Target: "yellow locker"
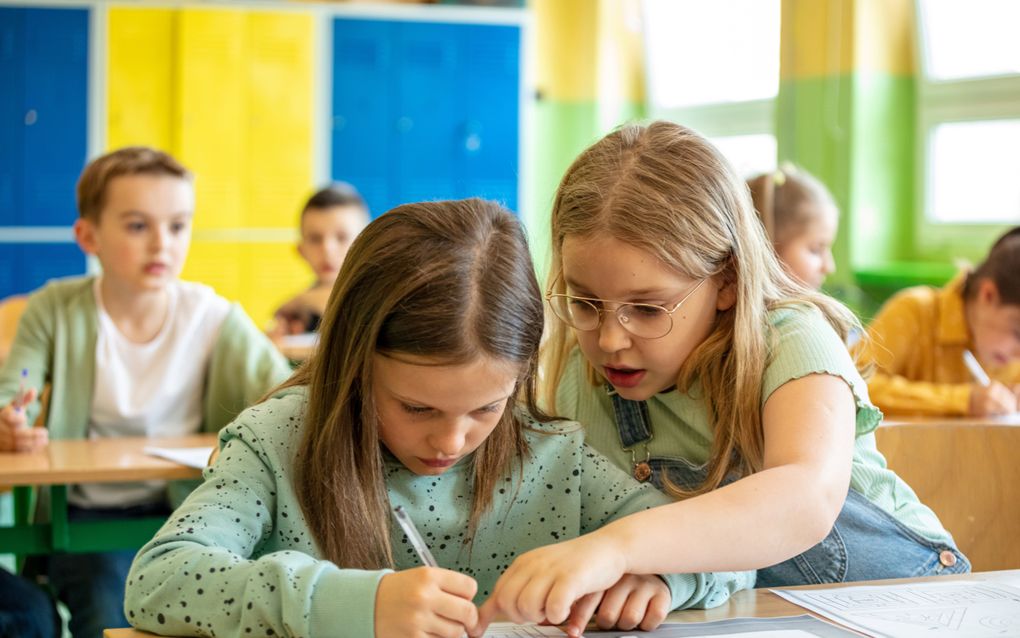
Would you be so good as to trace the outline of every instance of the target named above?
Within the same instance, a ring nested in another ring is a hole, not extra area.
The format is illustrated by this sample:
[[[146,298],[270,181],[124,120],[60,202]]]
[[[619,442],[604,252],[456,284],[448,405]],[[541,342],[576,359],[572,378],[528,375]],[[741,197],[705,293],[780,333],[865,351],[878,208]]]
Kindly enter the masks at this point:
[[[309,194],[312,177],[313,61],[314,28],[312,17],[307,14],[254,11],[249,14],[247,23],[249,108],[247,175],[249,204],[246,209],[246,224],[257,227],[293,227],[300,206]]]
[[[179,11],[176,46],[178,66],[175,108],[179,158],[196,172],[196,210],[195,229],[243,228],[245,195],[243,159],[247,151],[245,129],[247,99],[245,75],[246,12],[242,10],[185,8]]]
[[[243,280],[239,294],[244,308],[260,328],[268,327],[274,312],[280,305],[305,289],[313,282],[313,275],[306,264],[299,256],[293,243],[245,243],[242,249],[244,268]]]
[[[111,8],[108,13],[107,101],[108,111],[106,150],[129,145],[147,145],[174,152],[173,118],[171,113],[173,89],[175,11],[166,9]]]

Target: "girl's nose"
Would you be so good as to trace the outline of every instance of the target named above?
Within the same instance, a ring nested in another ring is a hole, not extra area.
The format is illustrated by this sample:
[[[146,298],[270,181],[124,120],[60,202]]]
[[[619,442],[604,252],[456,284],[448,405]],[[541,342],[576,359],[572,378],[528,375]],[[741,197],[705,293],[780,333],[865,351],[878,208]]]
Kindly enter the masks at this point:
[[[599,328],[599,338],[598,343],[601,350],[608,353],[616,352],[628,348],[631,343],[630,334],[620,323],[616,312],[608,312],[603,315],[601,324]]]
[[[429,444],[438,452],[444,456],[456,456],[464,447],[468,430],[467,419],[459,419],[452,423],[444,425],[441,429],[429,437]]]

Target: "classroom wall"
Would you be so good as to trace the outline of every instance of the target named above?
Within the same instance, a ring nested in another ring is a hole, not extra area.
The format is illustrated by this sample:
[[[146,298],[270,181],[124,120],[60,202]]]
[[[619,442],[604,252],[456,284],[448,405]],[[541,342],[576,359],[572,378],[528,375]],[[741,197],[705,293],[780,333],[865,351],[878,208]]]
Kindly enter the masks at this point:
[[[535,77],[536,89],[532,168],[528,174],[533,183],[531,238],[533,252],[542,283],[548,270],[550,251],[548,232],[550,212],[557,185],[573,159],[588,146],[620,124],[644,117],[644,83],[640,28],[640,0],[534,0],[531,4],[535,18]]]
[[[83,273],[87,265],[69,230],[75,218],[74,185],[85,160],[124,145],[145,144],[168,150],[196,174],[196,211],[192,246],[181,277],[209,284],[226,297],[240,302],[258,325],[267,325],[276,306],[312,283],[313,275],[295,251],[300,206],[312,191],[329,180],[346,179],[361,188],[374,216],[404,201],[482,196],[496,199],[527,218],[520,173],[522,128],[521,68],[524,10],[409,6],[342,7],[292,3],[240,4],[71,2],[44,6],[0,0],[0,77],[15,79],[0,97],[0,296],[33,290],[52,277]]]

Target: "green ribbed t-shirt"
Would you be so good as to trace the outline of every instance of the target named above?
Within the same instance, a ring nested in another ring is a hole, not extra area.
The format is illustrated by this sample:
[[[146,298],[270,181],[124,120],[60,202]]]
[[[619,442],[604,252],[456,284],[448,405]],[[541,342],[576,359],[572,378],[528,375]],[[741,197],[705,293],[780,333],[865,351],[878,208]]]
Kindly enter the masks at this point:
[[[770,352],[763,379],[761,401],[763,406],[774,391],[789,381],[813,374],[829,374],[843,379],[851,388],[856,402],[856,435],[851,476],[851,487],[923,537],[936,542],[947,542],[952,539],[932,510],[920,502],[913,490],[889,468],[876,445],[874,431],[881,423],[882,413],[870,402],[866,385],[839,336],[817,309],[804,307],[788,307],[769,312]],[[706,405],[701,396],[700,386],[696,381],[687,393],[669,390],[647,400],[653,438],[647,445],[640,443],[631,448],[635,457],[645,458],[646,452],[655,457],[681,458],[698,465],[708,462],[712,439]],[[588,443],[625,471],[633,468],[632,452],[623,447],[615,421],[612,401],[604,386],[593,386],[588,380],[583,354],[577,348],[572,352],[556,394],[556,413],[584,425]]]

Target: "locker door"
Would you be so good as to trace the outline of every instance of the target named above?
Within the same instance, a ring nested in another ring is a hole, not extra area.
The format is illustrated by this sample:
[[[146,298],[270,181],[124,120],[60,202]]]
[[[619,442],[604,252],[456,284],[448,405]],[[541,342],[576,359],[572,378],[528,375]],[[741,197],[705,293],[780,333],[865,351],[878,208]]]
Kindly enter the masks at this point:
[[[24,14],[25,52],[26,69],[25,74],[24,158],[25,186],[22,225],[70,225],[76,218],[74,188],[86,158],[88,62],[88,9],[26,9]]]
[[[8,226],[20,223],[23,204],[24,178],[23,166],[25,115],[24,9],[0,7],[0,164],[0,226]],[[5,288],[0,279],[0,293]]]
[[[394,24],[387,21],[347,19],[335,19],[333,25],[333,58],[331,175],[333,179],[351,182],[362,194],[374,218],[394,206],[393,184],[396,172],[392,165],[396,147],[394,136],[396,118],[392,85]]]
[[[464,95],[469,89],[461,72],[463,65],[458,37],[465,27],[451,24],[406,22],[398,24],[396,41],[399,48],[396,56],[397,116],[397,149],[394,159],[397,166],[395,203],[454,198],[458,196],[455,181],[462,136],[459,130],[465,114]]]
[[[512,210],[517,210],[519,169],[518,162],[519,133],[520,31],[517,26],[471,25],[464,27],[461,40],[463,51],[464,120],[458,123],[459,147],[457,170],[458,197],[478,196],[499,201]]]

